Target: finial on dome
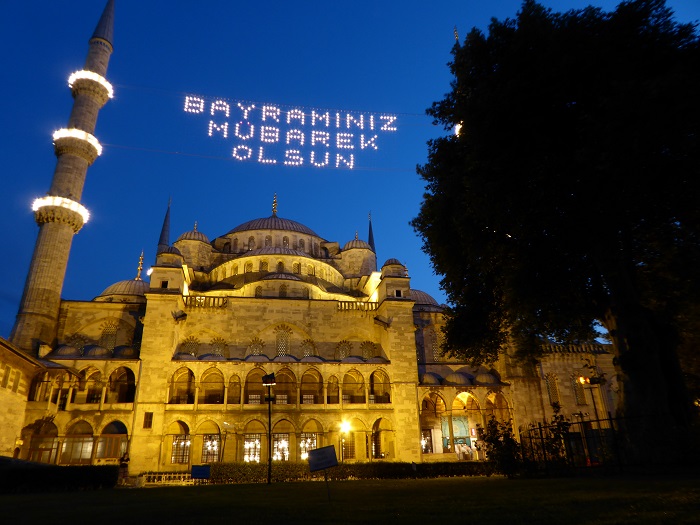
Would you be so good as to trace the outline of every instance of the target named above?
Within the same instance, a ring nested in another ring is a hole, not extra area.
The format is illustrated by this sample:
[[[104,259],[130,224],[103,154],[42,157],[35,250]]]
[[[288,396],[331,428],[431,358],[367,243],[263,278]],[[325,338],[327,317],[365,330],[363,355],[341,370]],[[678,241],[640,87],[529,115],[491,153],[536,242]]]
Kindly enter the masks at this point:
[[[195,221],[194,224],[194,232],[197,232],[197,221]]]
[[[135,280],[140,281],[141,279],[141,274],[143,267],[144,252],[142,249],[142,251],[139,258],[139,262],[137,270],[137,275],[135,279]]]
[[[277,196],[275,192],[273,200],[272,212],[273,216],[277,216]]]
[[[358,235],[358,231],[356,229],[355,236],[355,240],[358,240],[359,239]]]

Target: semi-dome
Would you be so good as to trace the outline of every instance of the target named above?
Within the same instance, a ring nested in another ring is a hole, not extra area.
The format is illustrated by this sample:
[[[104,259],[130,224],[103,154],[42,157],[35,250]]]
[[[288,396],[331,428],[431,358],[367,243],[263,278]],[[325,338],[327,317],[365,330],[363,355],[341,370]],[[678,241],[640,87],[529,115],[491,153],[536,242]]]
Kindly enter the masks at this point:
[[[412,289],[410,291],[410,298],[414,300],[417,305],[422,305],[439,306],[438,302],[431,296],[427,293],[420,290]]]
[[[292,220],[279,217],[275,214],[266,218],[260,218],[248,221],[230,230],[227,234],[231,234],[255,230],[276,230],[287,231],[305,234],[316,237],[319,237],[315,232],[306,226],[298,222]]]

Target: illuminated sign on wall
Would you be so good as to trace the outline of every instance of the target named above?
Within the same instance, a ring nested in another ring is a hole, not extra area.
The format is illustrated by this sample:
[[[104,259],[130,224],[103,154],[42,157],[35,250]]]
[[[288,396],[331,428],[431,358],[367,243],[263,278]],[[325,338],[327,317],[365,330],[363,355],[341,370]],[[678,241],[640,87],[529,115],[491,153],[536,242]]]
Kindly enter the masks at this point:
[[[233,101],[219,99],[209,100],[202,97],[187,95],[184,100],[184,112],[203,117],[201,121],[204,132],[213,139],[231,141],[231,158],[238,161],[275,165],[354,169],[359,155],[378,151],[383,135],[397,131],[397,115],[336,110],[302,109],[296,108],[288,109],[280,105]]]

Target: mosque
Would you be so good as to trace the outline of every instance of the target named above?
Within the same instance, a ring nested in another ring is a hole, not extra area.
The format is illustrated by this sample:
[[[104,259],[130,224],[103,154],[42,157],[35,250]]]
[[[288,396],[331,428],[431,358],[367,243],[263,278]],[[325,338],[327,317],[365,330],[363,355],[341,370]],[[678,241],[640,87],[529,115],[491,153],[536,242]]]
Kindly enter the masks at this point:
[[[440,354],[443,308],[429,295],[413,288],[405,266],[395,257],[378,264],[370,217],[366,241],[356,237],[344,243],[326,239],[310,227],[279,215],[277,196],[272,197],[271,213],[234,225],[220,225],[228,232],[212,240],[195,227],[170,243],[170,206],[166,211],[154,266],[148,278],[142,274],[142,259],[134,278],[115,282],[92,300],[63,300],[61,293],[73,235],[82,228],[86,211],[80,200],[88,168],[97,158],[101,146],[94,134],[98,112],[109,100],[112,88],[106,76],[113,45],[113,0],[109,0],[92,36],[84,68],[68,80],[75,101],[67,126],[53,135],[57,163],[48,194],[33,204],[39,232],[15,324],[9,339],[0,341],[0,455],[61,465],[111,464],[129,452],[131,473],[187,471],[194,465],[223,462],[306,461],[310,450],[332,445],[340,462],[397,461],[408,462],[483,460],[477,429],[493,416],[518,428],[552,417],[554,404],[567,416],[604,416],[614,407],[615,381],[592,385],[578,380],[591,375],[613,377],[612,357],[605,345],[547,346],[545,357],[536,366],[517,363],[506,347],[498,362],[476,367]]]

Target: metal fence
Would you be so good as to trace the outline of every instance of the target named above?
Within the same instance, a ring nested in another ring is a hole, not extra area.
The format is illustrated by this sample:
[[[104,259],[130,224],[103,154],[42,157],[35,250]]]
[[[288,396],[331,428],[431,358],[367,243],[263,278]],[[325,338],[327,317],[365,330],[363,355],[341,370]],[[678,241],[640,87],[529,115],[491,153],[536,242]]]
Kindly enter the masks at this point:
[[[544,471],[560,468],[613,467],[620,467],[624,461],[619,444],[618,435],[619,420],[610,417],[605,419],[570,421],[562,421],[556,424],[533,424],[520,432],[520,440],[523,463],[530,469]]]

